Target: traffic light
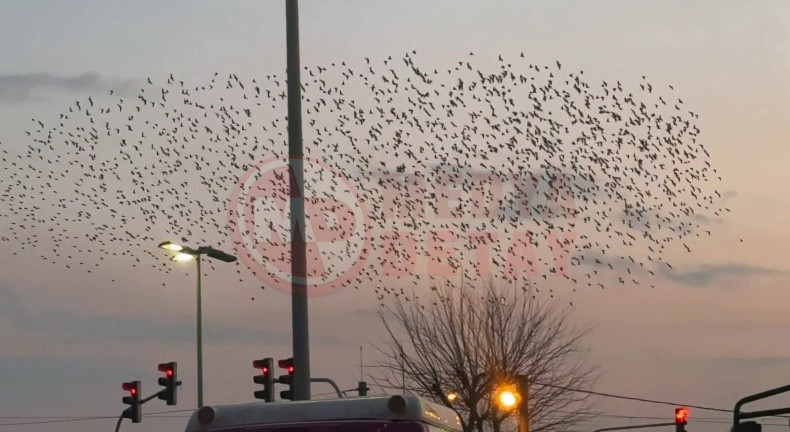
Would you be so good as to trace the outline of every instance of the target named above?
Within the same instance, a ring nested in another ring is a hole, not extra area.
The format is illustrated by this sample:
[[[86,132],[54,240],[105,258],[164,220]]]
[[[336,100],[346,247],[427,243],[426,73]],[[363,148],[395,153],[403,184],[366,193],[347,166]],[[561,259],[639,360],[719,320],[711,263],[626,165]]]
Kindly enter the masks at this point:
[[[274,402],[274,390],[273,367],[273,358],[265,358],[263,359],[253,361],[253,367],[262,371],[262,374],[254,376],[254,383],[259,384],[263,384],[263,389],[255,391],[254,394],[255,398],[262,399],[267,402]]]
[[[122,384],[122,389],[129,392],[129,395],[122,398],[123,403],[130,406],[123,411],[122,416],[124,418],[129,418],[134,423],[141,423],[141,384],[139,380],[138,381],[126,382]]]
[[[279,383],[289,385],[289,390],[281,391],[280,394],[281,399],[293,400],[293,385],[294,362],[292,357],[287,359],[279,360],[278,363],[278,367],[286,369],[287,373],[286,375],[280,375],[278,379]]]
[[[367,393],[370,389],[365,381],[359,381],[357,391],[358,391],[358,395],[361,397],[367,396]]]
[[[164,372],[165,376],[158,378],[158,385],[166,387],[158,393],[157,397],[165,401],[167,405],[176,405],[177,401],[177,386],[181,383],[177,381],[177,362],[170,362],[168,363],[163,363],[158,365],[158,370]]]
[[[675,420],[676,432],[685,432],[685,425],[687,424],[687,420],[689,413],[688,408],[684,407],[680,407],[675,409]]]

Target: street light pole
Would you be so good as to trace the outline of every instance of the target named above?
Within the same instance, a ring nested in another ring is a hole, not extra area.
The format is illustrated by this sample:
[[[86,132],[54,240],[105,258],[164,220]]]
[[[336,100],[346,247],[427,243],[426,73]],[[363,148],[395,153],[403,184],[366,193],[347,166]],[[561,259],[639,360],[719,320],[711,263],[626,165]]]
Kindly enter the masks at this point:
[[[197,311],[196,328],[197,376],[197,401],[198,408],[203,408],[203,367],[202,344],[202,292],[201,281],[202,277],[201,264],[201,255],[206,255],[211,258],[226,262],[235,262],[237,257],[214,248],[210,246],[202,246],[196,249],[166,241],[159,244],[159,247],[177,253],[172,259],[175,261],[186,262],[194,259],[196,262],[197,280],[196,289],[196,307]]]
[[[197,285],[197,328],[196,332],[197,346],[197,390],[198,408],[203,408],[203,390],[202,339],[202,308],[201,277],[201,258],[199,254],[196,257]]]
[[[518,409],[518,432],[530,432],[530,427],[529,422],[530,418],[529,407],[529,385],[528,378],[524,375],[518,375],[518,386],[522,401]]]

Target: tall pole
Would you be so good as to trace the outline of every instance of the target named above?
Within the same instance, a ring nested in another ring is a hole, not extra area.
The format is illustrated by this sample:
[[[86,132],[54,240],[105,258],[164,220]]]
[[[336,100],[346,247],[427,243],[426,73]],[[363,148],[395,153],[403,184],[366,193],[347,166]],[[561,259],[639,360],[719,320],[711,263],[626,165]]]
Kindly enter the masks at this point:
[[[196,262],[197,280],[196,298],[197,296],[197,328],[196,333],[197,345],[197,400],[198,408],[203,407],[203,382],[202,359],[202,331],[201,282],[201,258],[199,254],[195,258]]]
[[[306,275],[305,228],[303,160],[300,70],[298,12],[298,0],[286,0],[287,85],[288,95],[288,115],[290,186],[292,285],[292,324],[294,371],[293,384],[294,400],[310,400],[310,376],[308,315]]]
[[[518,389],[522,400],[520,405],[518,408],[518,432],[530,432],[530,428],[529,421],[530,417],[529,410],[529,386],[527,377],[521,374],[518,378]]]

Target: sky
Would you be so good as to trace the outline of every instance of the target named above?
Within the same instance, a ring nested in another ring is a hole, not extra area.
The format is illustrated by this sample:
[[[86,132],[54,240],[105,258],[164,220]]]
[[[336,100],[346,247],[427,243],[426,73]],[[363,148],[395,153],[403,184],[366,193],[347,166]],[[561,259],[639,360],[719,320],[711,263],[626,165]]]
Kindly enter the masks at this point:
[[[524,55],[539,65],[560,61],[566,69],[583,70],[587,79],[637,83],[646,75],[652,82],[670,86],[699,116],[700,137],[722,179],[718,187],[730,212],[708,223],[716,235],[695,240],[692,255],[672,248],[666,252],[676,265],[672,271],[659,273],[654,288],[624,284],[557,294],[573,304],[573,320],[593,327],[586,342],[589,357],[603,372],[595,391],[718,408],[731,408],[740,397],[789,383],[790,349],[783,342],[788,323],[790,268],[786,259],[790,230],[787,226],[790,138],[790,4],[784,1],[587,1],[300,1],[301,58],[304,66],[344,61],[359,63],[365,57],[400,57],[413,50],[430,64],[451,64],[471,53],[492,65],[499,55]],[[164,276],[132,268],[122,259],[109,259],[99,272],[88,274],[41,261],[48,252],[45,244],[18,254],[10,243],[0,253],[0,424],[28,421],[13,416],[116,416],[121,408],[121,381],[143,379],[145,395],[155,387],[157,362],[178,361],[183,383],[178,409],[194,408],[194,269],[185,265]],[[76,100],[107,93],[108,88],[129,92],[149,77],[162,81],[171,73],[188,82],[206,82],[216,72],[254,78],[282,72],[285,68],[284,5],[282,1],[74,2],[5,1],[0,26],[0,143],[21,153],[29,142],[30,118],[53,120]],[[289,296],[238,281],[233,268],[217,264],[203,278],[205,398],[211,404],[252,401],[252,359],[264,357],[284,358],[290,353]],[[364,364],[376,363],[375,344],[383,335],[372,290],[348,288],[310,301],[312,375],[333,377],[343,389],[354,387],[360,376],[360,345]],[[640,416],[671,419],[672,406],[595,398],[595,409],[614,417],[599,417],[589,428],[634,424]],[[72,431],[113,427],[114,418],[83,422],[4,426],[4,430]],[[728,425],[699,421],[704,419],[727,420],[728,414],[692,409],[688,429],[695,432],[724,431]],[[149,418],[128,428],[154,431],[181,430],[186,418]],[[764,407],[787,406],[790,397],[778,397]],[[784,419],[770,419],[771,426],[768,431],[786,427]],[[182,236],[154,226],[155,235]],[[145,411],[165,411],[165,406],[146,405]],[[314,387],[316,395],[330,390]]]

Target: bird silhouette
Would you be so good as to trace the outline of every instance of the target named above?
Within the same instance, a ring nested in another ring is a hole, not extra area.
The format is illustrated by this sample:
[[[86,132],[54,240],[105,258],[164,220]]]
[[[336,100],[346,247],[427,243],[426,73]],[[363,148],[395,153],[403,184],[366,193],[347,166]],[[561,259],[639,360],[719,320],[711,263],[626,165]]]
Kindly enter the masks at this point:
[[[639,277],[653,277],[675,244],[691,254],[690,239],[711,232],[705,221],[729,212],[714,185],[721,180],[699,138],[698,115],[684,107],[683,101],[643,78],[630,87],[621,79],[592,84],[566,64],[538,65],[522,52],[511,64],[500,54],[494,66],[473,55],[440,69],[423,67],[412,50],[397,61],[390,56],[304,67],[302,90],[304,153],[313,162],[305,174],[305,187],[315,203],[341,202],[351,212],[324,209],[337,220],[320,222],[319,214],[307,214],[312,228],[323,222],[324,237],[343,240],[317,242],[308,266],[309,276],[325,283],[344,276],[353,263],[367,258],[367,264],[347,281],[348,286],[400,297],[399,285],[428,285],[443,277],[414,271],[397,276],[387,274],[393,262],[431,261],[438,257],[436,243],[444,243],[454,257],[452,270],[466,280],[481,278],[477,255],[485,247],[490,273],[536,286],[565,283],[602,289],[616,277],[619,284],[639,284]],[[247,227],[231,214],[238,186],[259,162],[287,155],[286,79],[284,73],[244,79],[234,74],[191,83],[167,73],[162,83],[151,76],[133,97],[121,97],[112,91],[67,106],[52,125],[45,119],[33,119],[24,147],[1,143],[3,242],[20,254],[51,246],[57,257],[48,259],[53,265],[93,270],[106,258],[164,273],[173,271],[150,245],[162,238],[180,238],[184,242],[214,245],[254,257],[249,245],[273,242],[272,232],[287,237],[289,225],[247,217]],[[259,286],[254,279],[290,269],[288,250],[269,246],[256,252],[270,255],[253,267],[237,261],[234,268],[241,284]],[[254,194],[285,203],[289,195],[287,168],[255,184]],[[555,268],[555,256],[566,256],[568,266]],[[446,242],[435,233],[451,233]],[[439,260],[431,268],[449,265]]]

